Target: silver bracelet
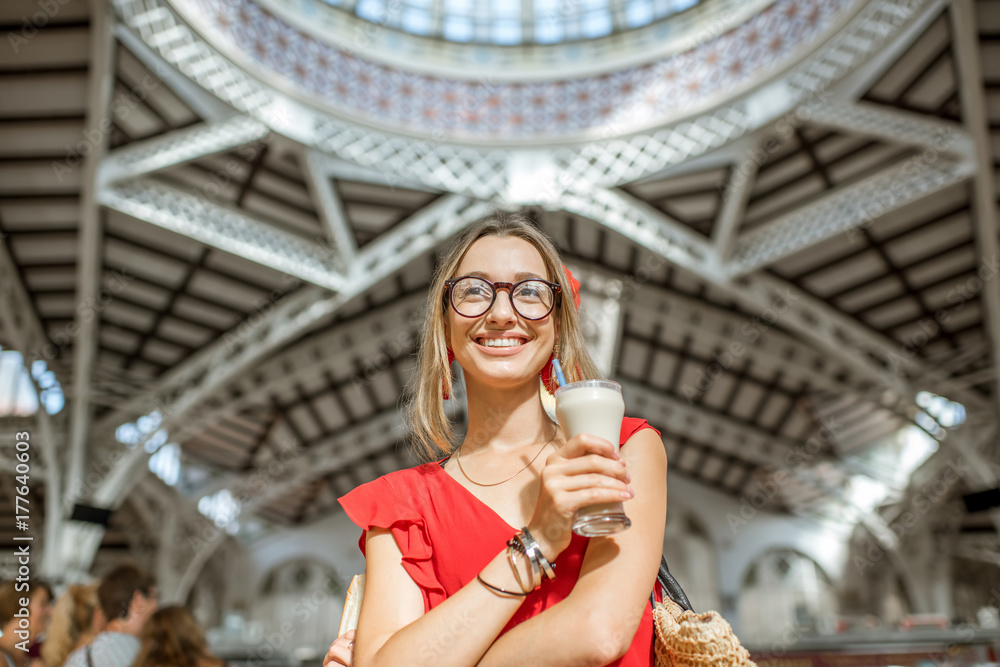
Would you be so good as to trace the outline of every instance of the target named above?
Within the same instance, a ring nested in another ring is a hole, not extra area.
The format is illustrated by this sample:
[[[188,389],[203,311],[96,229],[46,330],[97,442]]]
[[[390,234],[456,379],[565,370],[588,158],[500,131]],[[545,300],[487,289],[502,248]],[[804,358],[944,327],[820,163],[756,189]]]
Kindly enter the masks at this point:
[[[507,543],[509,548],[516,550],[525,555],[529,562],[532,579],[531,580],[531,590],[534,591],[540,588],[542,579],[540,569],[540,563],[533,549],[528,549],[522,539],[522,534],[518,533]]]
[[[517,534],[518,540],[524,545],[525,551],[533,561],[536,561],[547,578],[551,580],[555,578],[554,566],[546,559],[537,542],[530,533],[527,527],[523,527],[521,532]]]
[[[508,541],[507,554],[508,559],[518,585],[522,591],[532,592],[530,591],[533,590],[528,588],[523,581],[519,569],[518,560],[514,554],[523,554],[518,548],[509,542]]]

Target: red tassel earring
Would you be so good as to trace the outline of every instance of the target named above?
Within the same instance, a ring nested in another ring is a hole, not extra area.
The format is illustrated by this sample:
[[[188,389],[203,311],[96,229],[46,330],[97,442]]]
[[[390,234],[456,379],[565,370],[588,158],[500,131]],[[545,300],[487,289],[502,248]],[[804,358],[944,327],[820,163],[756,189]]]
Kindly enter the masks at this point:
[[[447,349],[448,364],[447,362],[446,372],[450,374],[451,372],[451,363],[455,361],[455,356],[451,348],[449,346]],[[444,400],[449,400],[450,397],[447,388],[446,383],[442,380],[442,394]]]
[[[553,359],[555,359],[555,352],[553,352],[543,368],[540,372],[541,381],[546,390],[550,395],[554,395],[553,385],[555,384],[555,380],[553,376],[552,363]]]

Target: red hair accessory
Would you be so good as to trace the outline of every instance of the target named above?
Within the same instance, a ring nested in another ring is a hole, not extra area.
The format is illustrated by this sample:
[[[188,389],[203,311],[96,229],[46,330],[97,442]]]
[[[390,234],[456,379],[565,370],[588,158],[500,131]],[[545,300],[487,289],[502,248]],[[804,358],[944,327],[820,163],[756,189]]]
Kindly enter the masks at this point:
[[[580,290],[580,282],[574,277],[569,268],[564,265],[562,267],[567,277],[572,294],[573,301],[577,309],[579,309],[581,303]]]

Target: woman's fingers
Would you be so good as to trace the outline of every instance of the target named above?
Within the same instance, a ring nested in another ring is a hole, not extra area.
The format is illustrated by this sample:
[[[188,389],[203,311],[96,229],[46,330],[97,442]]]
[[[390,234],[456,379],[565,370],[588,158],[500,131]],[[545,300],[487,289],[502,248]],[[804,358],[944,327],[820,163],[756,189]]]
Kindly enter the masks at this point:
[[[570,439],[559,448],[555,455],[560,458],[571,459],[588,454],[594,454],[616,460],[620,459],[617,447],[607,440],[590,434],[580,434]]]
[[[322,663],[323,667],[330,665],[343,665],[349,667],[352,663],[352,655],[354,639],[356,631],[353,629],[340,636],[334,641],[329,650]]]
[[[629,490],[630,488],[624,479],[613,477],[606,474],[601,474],[593,473],[568,476],[563,478],[556,483],[564,492],[573,492],[591,488],[598,489],[610,489],[622,492]]]
[[[596,454],[589,454],[570,459],[552,461],[546,467],[549,475],[568,476],[577,476],[589,474],[600,474],[626,482],[630,482],[630,477],[623,460],[615,460]]]

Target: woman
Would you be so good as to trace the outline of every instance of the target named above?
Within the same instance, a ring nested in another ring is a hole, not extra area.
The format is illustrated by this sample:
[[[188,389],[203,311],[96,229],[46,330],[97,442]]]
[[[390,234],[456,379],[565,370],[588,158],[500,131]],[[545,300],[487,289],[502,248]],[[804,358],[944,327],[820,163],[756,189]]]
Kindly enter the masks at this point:
[[[140,635],[141,646],[133,667],[225,667],[226,663],[210,653],[205,636],[198,624],[188,610],[181,606],[169,606],[158,610],[146,621]]]
[[[566,441],[543,409],[538,387],[554,356],[560,359],[570,381],[599,377],[585,346],[577,313],[577,295],[551,241],[521,216],[499,213],[467,232],[443,259],[432,282],[410,409],[410,427],[417,443],[429,457],[443,450],[449,458],[387,475],[352,491],[339,500],[350,518],[364,530],[359,545],[366,556],[366,590],[356,635],[345,635],[333,643],[324,663],[372,667],[407,665],[461,666],[524,665],[652,665],[652,617],[649,600],[661,554],[666,505],[666,456],[658,433],[641,420],[624,420],[620,458],[611,442],[585,434]],[[575,510],[586,505],[623,501],[633,527],[613,536],[587,539],[570,531]],[[468,432],[455,448],[442,401],[452,392],[451,357],[462,367],[468,405]],[[539,584],[538,562],[554,564],[554,577]]]
[[[97,600],[96,586],[71,585],[57,602],[53,608],[50,624],[41,651],[42,660],[47,667],[61,667],[72,652],[88,644],[103,630],[105,622]]]

